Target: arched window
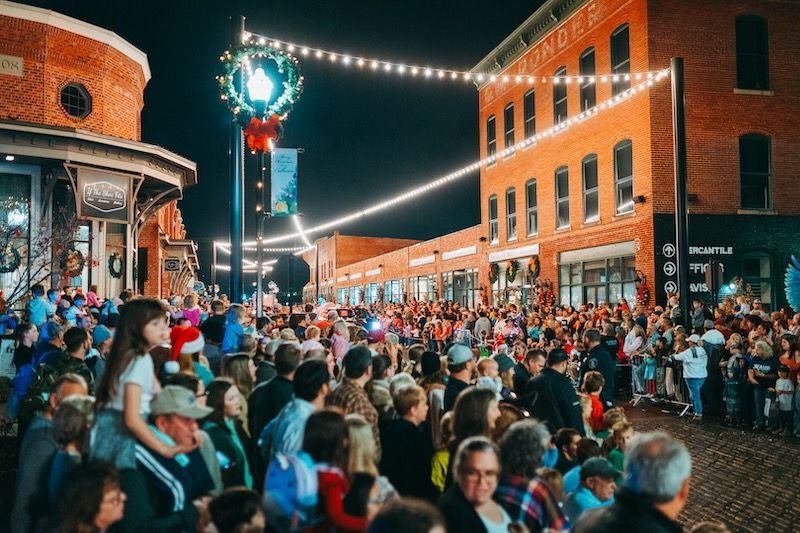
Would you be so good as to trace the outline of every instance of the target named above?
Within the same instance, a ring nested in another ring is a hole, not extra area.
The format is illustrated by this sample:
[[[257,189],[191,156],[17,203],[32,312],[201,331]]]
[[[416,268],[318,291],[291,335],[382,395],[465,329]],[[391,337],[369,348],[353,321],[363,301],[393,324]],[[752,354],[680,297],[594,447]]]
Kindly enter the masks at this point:
[[[616,213],[619,214],[630,212],[634,210],[633,191],[632,143],[630,140],[623,140],[615,146],[614,151],[615,186],[616,206]]]
[[[583,159],[582,164],[584,222],[593,222],[599,220],[599,203],[598,180],[598,164],[596,154],[590,154]]]
[[[579,64],[580,69],[579,76],[583,78],[580,82],[581,113],[595,106],[596,102],[596,92],[594,78],[596,72],[595,63],[595,51],[594,47],[590,47],[583,52],[580,57]]]
[[[630,55],[629,28],[628,24],[623,24],[612,32],[610,40],[611,62],[611,72],[613,76],[617,76],[617,81],[612,80],[612,96],[615,96],[624,91],[630,88]],[[625,78],[626,74],[628,77],[627,81]]]
[[[494,115],[491,115],[487,120],[486,128],[487,142],[487,157],[496,154],[496,120]]]
[[[516,200],[515,188],[511,187],[506,192],[506,228],[507,232],[506,237],[507,240],[516,240],[517,236]]]
[[[490,195],[488,201],[488,211],[489,233],[489,239],[490,243],[496,243],[499,241],[498,232],[498,200],[497,195]]]
[[[737,87],[742,89],[769,91],[768,37],[768,28],[766,19],[758,16],[748,15],[736,17],[736,49],[737,71]]]
[[[570,224],[568,168],[564,166],[558,168],[555,172],[556,206],[556,229],[568,228]]]
[[[526,184],[526,201],[527,235],[530,236],[538,233],[538,212],[537,189],[537,183],[535,178],[530,180]]]
[[[739,137],[740,177],[740,204],[743,209],[768,209],[772,208],[771,193],[771,138],[758,134],[748,134]]]
[[[562,66],[555,71],[553,83],[553,100],[554,118],[553,122],[555,126],[559,124],[567,119],[567,87],[563,78],[567,75],[566,67]]]

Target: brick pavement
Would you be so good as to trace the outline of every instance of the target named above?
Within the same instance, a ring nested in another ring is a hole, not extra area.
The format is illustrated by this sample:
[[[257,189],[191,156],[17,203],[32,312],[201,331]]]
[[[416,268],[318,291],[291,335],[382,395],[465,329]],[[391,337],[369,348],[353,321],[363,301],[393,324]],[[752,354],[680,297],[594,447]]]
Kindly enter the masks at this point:
[[[637,431],[664,430],[684,441],[690,449],[693,462],[693,478],[689,502],[680,519],[686,528],[701,520],[716,520],[724,522],[733,532],[787,532],[800,530],[800,509],[796,497],[796,483],[800,476],[800,439],[788,439],[729,428],[717,423],[708,422],[702,425],[662,413],[654,407],[640,408],[627,407],[627,411]]]

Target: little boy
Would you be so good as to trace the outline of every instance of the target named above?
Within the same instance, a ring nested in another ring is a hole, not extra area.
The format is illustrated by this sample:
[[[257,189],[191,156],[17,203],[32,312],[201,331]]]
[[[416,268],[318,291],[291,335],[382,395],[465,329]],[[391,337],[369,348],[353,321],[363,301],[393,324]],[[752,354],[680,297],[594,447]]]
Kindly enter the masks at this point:
[[[478,377],[476,381],[476,387],[489,389],[495,392],[498,401],[502,399],[501,392],[503,384],[501,379],[499,376],[499,366],[498,362],[491,358],[486,357],[480,360],[477,366]]]
[[[789,378],[789,370],[787,366],[781,365],[778,370],[778,378],[775,385],[776,400],[779,408],[779,419],[780,423],[778,431],[785,437],[790,436],[793,428],[793,405],[794,385]]]
[[[431,477],[432,456],[434,452],[431,438],[424,426],[420,427],[426,419],[428,410],[427,396],[423,388],[416,385],[398,390],[393,397],[394,407],[399,418],[392,420],[381,429],[381,440],[384,444],[380,468],[401,496],[421,498],[432,503],[438,498],[438,491],[433,484]]]
[[[624,471],[624,460],[625,450],[628,442],[633,435],[634,429],[631,423],[625,421],[623,422],[617,422],[612,428],[613,448],[609,453],[607,457],[608,460],[620,474]]]
[[[604,406],[600,399],[600,395],[605,384],[605,380],[602,374],[596,371],[590,371],[585,374],[583,387],[584,391],[588,396],[591,402],[592,410],[590,420],[590,425],[593,433],[597,433],[606,429],[604,417]]]

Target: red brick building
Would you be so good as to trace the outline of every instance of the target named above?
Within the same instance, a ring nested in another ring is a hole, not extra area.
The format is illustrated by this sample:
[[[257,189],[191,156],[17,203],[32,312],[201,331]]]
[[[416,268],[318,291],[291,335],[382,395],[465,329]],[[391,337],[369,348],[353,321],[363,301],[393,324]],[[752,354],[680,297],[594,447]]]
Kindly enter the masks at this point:
[[[667,292],[677,290],[674,238],[674,199],[672,109],[669,77],[632,93],[630,89],[648,81],[647,75],[669,67],[671,56],[685,59],[686,111],[690,205],[690,289],[694,297],[710,298],[702,270],[712,257],[724,263],[726,285],[735,276],[742,276],[769,309],[784,305],[783,271],[791,253],[800,254],[800,188],[794,186],[800,166],[800,78],[800,3],[789,1],[552,0],[536,11],[472,70],[484,80],[479,86],[480,159],[488,157],[559,124],[569,126],[481,169],[481,225],[337,269],[332,291],[339,301],[362,290],[369,302],[385,284],[399,279],[406,297],[421,296],[420,286],[432,297],[449,297],[447,267],[436,253],[448,248],[441,242],[451,238],[461,243],[453,248],[470,250],[456,270],[477,270],[476,289],[483,286],[493,301],[529,301],[532,281],[527,268],[533,257],[539,260],[541,278],[553,281],[558,301],[574,304],[624,298],[635,301],[637,284],[646,278],[655,302],[663,305]],[[490,285],[488,273],[496,268],[498,278]]]
[[[170,292],[184,292],[198,266],[193,242],[187,240],[176,203],[185,187],[197,183],[195,163],[160,147],[141,142],[141,112],[150,72],[146,54],[111,31],[48,10],[0,0],[0,197],[13,199],[13,203],[0,207],[0,220],[12,220],[19,225],[19,235],[1,251],[9,255],[13,247],[22,256],[18,269],[0,275],[0,288],[8,294],[42,279],[35,264],[43,258],[36,256],[37,245],[47,237],[57,235],[61,219],[77,220],[77,227],[67,246],[87,259],[82,269],[69,276],[48,266],[45,285],[97,286],[101,296],[116,295],[124,288],[135,288],[150,296],[165,296]],[[178,272],[162,274],[162,258],[176,257]],[[57,266],[58,259],[45,261]]]

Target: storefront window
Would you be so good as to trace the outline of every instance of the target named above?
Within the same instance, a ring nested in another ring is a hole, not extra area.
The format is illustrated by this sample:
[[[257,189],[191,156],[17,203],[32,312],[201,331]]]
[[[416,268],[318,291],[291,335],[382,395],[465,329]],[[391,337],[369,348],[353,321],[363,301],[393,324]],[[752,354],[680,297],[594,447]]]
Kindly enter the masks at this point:
[[[771,261],[770,257],[764,254],[756,254],[747,256],[743,260],[743,279],[746,284],[750,284],[752,291],[753,298],[761,299],[763,309],[767,311],[772,311],[772,286]]]
[[[104,268],[108,270],[106,292],[106,296],[115,296],[121,293],[126,285],[125,281],[126,275],[125,269],[126,261],[127,228],[124,224],[107,222],[105,223],[106,233],[106,243],[104,260],[106,264],[101,264],[100,269]],[[313,287],[310,292],[313,296]]]
[[[367,285],[366,290],[366,295],[365,299],[366,303],[371,304],[375,304],[378,300],[378,296],[379,296],[378,292],[379,285],[376,283],[372,283]]]
[[[16,263],[18,258],[19,266],[11,272],[0,273],[0,289],[8,296],[22,290],[27,289],[28,263],[30,240],[30,197],[31,177],[24,175],[0,174],[0,232],[0,254],[4,254],[5,264]],[[13,249],[19,255],[14,255]]]
[[[338,304],[345,305],[348,303],[348,289],[346,288],[341,288],[337,290],[337,296],[336,300]]]
[[[411,292],[410,297],[415,298],[419,301],[434,301],[436,298],[436,277],[433,273],[429,275],[411,278]]]
[[[442,274],[442,282],[444,289],[444,298],[459,304],[474,309],[480,298],[477,280],[477,269],[468,269],[448,272]]]
[[[357,305],[363,302],[364,296],[364,291],[362,286],[356,286],[350,288],[350,295],[351,293],[350,304]]]
[[[391,280],[384,283],[384,297],[383,295],[384,302],[398,303],[402,302],[403,296],[403,282],[400,280]]]
[[[615,303],[624,297],[630,304],[636,301],[636,278],[635,257],[631,256],[621,257],[559,265],[559,296],[561,302],[576,306],[586,303],[610,302]]]

